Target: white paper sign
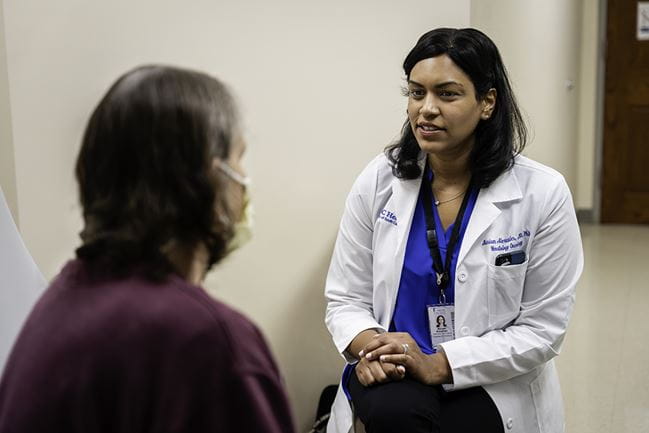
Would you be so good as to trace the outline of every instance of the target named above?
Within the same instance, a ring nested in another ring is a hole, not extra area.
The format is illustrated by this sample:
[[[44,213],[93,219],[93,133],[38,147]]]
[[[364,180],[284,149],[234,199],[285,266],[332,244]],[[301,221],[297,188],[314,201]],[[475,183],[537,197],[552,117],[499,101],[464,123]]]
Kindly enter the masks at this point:
[[[638,2],[637,23],[637,36],[638,40],[649,40],[649,2]]]
[[[3,194],[0,189],[0,375],[4,369],[4,366],[15,339],[21,328],[24,321],[38,298],[45,288],[46,282],[26,248],[15,225]]]

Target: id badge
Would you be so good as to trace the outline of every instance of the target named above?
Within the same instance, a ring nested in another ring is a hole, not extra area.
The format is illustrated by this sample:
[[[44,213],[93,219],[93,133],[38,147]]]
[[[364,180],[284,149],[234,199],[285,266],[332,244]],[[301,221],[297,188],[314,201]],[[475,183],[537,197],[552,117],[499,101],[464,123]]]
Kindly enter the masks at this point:
[[[455,339],[454,326],[455,315],[454,312],[454,304],[442,304],[438,305],[429,305],[428,310],[429,326],[433,350],[437,353],[439,344]]]

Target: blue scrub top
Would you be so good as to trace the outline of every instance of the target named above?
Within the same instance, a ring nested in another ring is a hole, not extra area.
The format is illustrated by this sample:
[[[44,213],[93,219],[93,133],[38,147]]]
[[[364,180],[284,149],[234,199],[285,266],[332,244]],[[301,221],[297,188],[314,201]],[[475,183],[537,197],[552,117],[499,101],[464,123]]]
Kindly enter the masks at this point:
[[[426,238],[426,224],[423,199],[420,192],[418,199],[408,239],[397,298],[390,329],[394,332],[408,332],[418,344],[423,353],[430,354],[434,352],[430,336],[427,305],[439,304],[439,297],[440,293],[432,267],[432,260]],[[478,190],[474,189],[469,192],[468,203],[462,220],[457,243],[452,255],[449,284],[446,291],[446,303],[453,304],[455,295],[454,288],[457,261],[463,238],[476,202]],[[454,225],[452,222],[444,231],[436,205],[432,204],[441,258],[445,259],[448,245]],[[427,170],[429,184],[432,180],[432,174]]]
[[[439,292],[432,266],[432,260],[426,238],[426,225],[423,198],[420,190],[409,234],[395,308],[389,331],[394,332],[408,332],[418,344],[422,352],[429,354],[434,353],[429,330],[427,305],[439,304]],[[454,286],[457,261],[463,238],[476,202],[479,190],[475,188],[470,191],[467,206],[462,220],[457,243],[452,255],[449,285],[446,291],[446,303],[454,303]],[[447,247],[454,225],[452,224],[444,230],[436,206],[432,204],[441,257],[445,260]],[[348,381],[354,370],[355,365],[348,364],[343,371],[342,383],[344,392],[349,400],[352,400],[348,390]],[[425,175],[430,185],[432,181],[432,174],[430,170],[426,170]]]

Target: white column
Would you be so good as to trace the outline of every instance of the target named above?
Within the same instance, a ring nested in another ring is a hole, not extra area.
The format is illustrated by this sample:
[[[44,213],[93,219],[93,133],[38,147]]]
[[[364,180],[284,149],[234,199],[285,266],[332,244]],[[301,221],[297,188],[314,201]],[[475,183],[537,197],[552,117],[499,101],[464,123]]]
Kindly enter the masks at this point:
[[[16,221],[18,220],[18,211],[14,162],[15,162],[13,145],[10,104],[9,81],[8,83],[5,32],[3,2],[0,1],[0,186],[4,194],[9,207]]]

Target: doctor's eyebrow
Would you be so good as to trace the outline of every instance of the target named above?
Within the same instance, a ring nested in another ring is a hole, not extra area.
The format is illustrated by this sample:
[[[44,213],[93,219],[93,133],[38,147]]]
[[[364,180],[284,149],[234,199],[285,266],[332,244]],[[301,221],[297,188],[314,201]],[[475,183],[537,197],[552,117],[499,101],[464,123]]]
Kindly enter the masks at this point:
[[[443,88],[448,86],[455,85],[461,88],[465,87],[461,83],[451,80],[436,84],[434,87],[436,89]],[[422,84],[410,79],[408,81],[409,86],[410,85],[418,86],[424,88],[426,87]]]

